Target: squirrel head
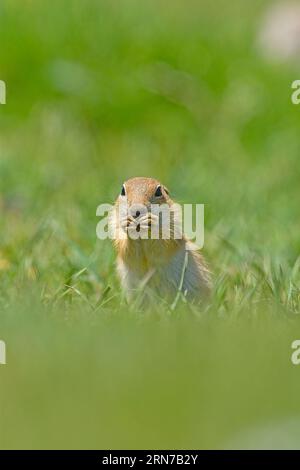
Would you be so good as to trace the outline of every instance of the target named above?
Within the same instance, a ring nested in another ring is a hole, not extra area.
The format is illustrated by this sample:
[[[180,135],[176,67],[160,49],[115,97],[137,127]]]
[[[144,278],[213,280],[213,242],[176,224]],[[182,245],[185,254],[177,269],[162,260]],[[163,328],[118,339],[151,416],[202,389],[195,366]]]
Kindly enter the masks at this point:
[[[173,202],[169,196],[169,192],[166,187],[161,184],[158,180],[152,178],[138,177],[127,180],[122,186],[121,191],[116,202],[116,206],[128,216],[128,220],[133,220],[144,219],[148,217],[153,207],[162,206],[170,207],[173,203]]]
[[[174,228],[177,221],[176,214],[176,206],[170,197],[168,189],[156,179],[141,177],[136,177],[128,180],[122,185],[121,191],[117,199],[111,218],[112,223],[111,226],[115,229],[116,239],[120,236],[124,238],[124,232],[132,240],[141,239],[156,238],[169,240],[170,238],[174,238]]]
[[[140,177],[136,177],[128,180],[123,184],[121,190],[120,194],[118,198],[118,202],[121,202],[125,200],[125,197],[129,207],[136,206],[140,205],[148,208],[153,204],[168,204],[171,202],[168,189],[157,180],[153,178]],[[136,214],[132,214],[133,217]]]
[[[110,217],[110,225],[118,257],[125,259],[127,263],[137,269],[148,270],[150,266],[158,266],[173,255],[180,245],[184,244],[184,236],[182,232],[181,207],[171,199],[167,188],[157,179],[142,177],[135,177],[124,182]]]

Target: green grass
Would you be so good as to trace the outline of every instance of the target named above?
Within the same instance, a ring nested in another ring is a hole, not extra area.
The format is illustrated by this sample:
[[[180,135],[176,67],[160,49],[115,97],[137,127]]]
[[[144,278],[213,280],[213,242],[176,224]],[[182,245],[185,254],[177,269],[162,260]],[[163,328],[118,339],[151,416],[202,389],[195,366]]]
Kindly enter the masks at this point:
[[[290,362],[291,342],[300,336],[300,276],[299,107],[290,104],[291,83],[300,76],[297,64],[269,64],[261,57],[255,43],[259,22],[268,2],[213,2],[103,1],[2,1],[0,8],[0,79],[7,82],[7,104],[0,107],[0,336],[6,342],[8,364],[0,367],[0,448],[220,448],[234,446],[299,446],[299,370]],[[200,310],[179,303],[175,311],[158,304],[146,312],[137,311],[124,303],[114,269],[114,252],[109,241],[96,240],[96,207],[103,202],[113,202],[124,180],[132,176],[154,176],[167,185],[176,201],[205,203],[205,254],[214,275],[214,291],[209,307]]]

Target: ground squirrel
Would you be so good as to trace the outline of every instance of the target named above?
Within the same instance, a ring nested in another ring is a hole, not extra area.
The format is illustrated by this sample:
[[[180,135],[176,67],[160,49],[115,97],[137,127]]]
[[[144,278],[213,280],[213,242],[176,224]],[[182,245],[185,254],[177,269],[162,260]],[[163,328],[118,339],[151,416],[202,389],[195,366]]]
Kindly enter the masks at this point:
[[[172,301],[180,291],[185,298],[196,302],[204,298],[210,289],[210,275],[202,256],[197,250],[191,250],[192,244],[183,234],[179,239],[174,235],[179,224],[177,212],[174,208],[176,206],[171,198],[168,189],[157,180],[152,178],[136,177],[125,182],[115,203],[110,219],[110,223],[114,233],[114,242],[117,253],[117,271],[123,288],[129,300],[135,297],[135,293],[142,290],[144,294],[151,293]],[[166,240],[162,235],[162,219],[154,213],[153,208],[161,210],[162,206],[168,208],[170,215],[169,219],[170,235]],[[150,231],[155,228],[158,230],[158,236],[155,240],[149,237]]]

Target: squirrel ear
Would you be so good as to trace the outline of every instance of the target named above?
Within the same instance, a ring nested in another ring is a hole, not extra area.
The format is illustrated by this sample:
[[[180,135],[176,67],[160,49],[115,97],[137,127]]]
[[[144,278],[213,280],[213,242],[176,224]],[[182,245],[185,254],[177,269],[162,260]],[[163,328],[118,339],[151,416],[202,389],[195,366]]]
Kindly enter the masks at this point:
[[[166,192],[169,196],[169,191],[167,187],[164,186],[165,193]]]

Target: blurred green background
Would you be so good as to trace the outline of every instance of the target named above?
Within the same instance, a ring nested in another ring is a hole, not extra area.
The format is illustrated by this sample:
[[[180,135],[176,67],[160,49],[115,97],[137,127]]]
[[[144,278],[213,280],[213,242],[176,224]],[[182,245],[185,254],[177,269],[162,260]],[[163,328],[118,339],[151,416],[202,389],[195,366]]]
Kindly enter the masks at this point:
[[[299,311],[300,184],[300,108],[291,104],[291,83],[300,77],[299,61],[271,62],[260,52],[257,37],[266,10],[274,1],[222,1],[71,0],[2,0],[0,4],[0,79],[7,83],[7,104],[0,107],[0,338],[7,344],[7,365],[0,367],[0,448],[167,448],[300,447],[299,369],[291,364],[291,341],[300,337]],[[124,180],[132,176],[153,176],[167,185],[176,201],[204,203],[206,220],[204,253],[214,274],[214,292],[208,307],[199,309],[179,304],[174,312],[160,304],[143,313],[125,304],[114,272],[114,253],[109,241],[96,240],[96,207],[101,203],[114,201]]]

